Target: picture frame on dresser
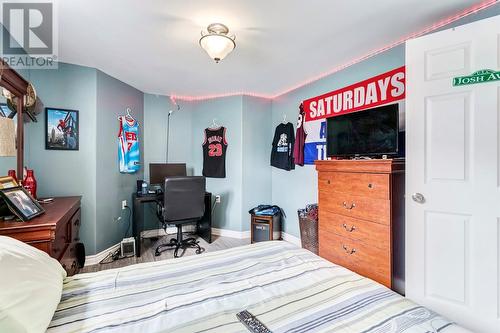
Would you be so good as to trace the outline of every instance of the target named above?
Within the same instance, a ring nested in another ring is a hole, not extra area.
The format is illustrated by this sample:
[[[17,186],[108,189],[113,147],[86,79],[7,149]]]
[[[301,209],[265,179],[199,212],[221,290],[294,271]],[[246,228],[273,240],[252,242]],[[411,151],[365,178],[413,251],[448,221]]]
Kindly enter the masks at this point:
[[[2,188],[0,190],[0,196],[5,202],[11,211],[18,217],[23,221],[28,221],[44,213],[45,211],[43,207],[21,186],[16,187]]]
[[[19,186],[15,180],[15,179],[9,176],[3,176],[5,177],[0,177],[0,189],[3,189],[15,187]]]

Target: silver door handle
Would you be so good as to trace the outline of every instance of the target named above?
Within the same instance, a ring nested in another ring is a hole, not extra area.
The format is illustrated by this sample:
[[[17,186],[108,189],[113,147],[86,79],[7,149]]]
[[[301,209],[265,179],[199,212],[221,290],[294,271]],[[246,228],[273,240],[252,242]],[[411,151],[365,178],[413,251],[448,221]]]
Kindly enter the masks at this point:
[[[421,204],[425,203],[425,198],[423,194],[419,193],[414,193],[412,196],[413,201],[414,201]]]

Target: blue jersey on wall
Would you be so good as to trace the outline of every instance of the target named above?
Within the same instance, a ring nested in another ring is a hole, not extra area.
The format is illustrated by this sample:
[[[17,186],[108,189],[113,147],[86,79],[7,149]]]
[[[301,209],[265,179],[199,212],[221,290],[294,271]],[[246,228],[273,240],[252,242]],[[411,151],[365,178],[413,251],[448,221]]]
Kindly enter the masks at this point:
[[[139,137],[139,125],[136,120],[127,118],[126,116],[120,116],[119,118],[120,126],[118,138],[119,171],[122,173],[134,173],[140,170],[140,153],[138,135]]]

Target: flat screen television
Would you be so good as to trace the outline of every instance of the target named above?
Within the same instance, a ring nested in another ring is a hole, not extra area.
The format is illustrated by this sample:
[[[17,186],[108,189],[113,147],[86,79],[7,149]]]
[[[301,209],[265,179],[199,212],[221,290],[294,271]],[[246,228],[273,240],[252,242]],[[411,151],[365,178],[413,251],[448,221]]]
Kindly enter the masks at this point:
[[[399,109],[397,103],[385,106],[329,118],[327,120],[327,157],[340,157],[345,158],[359,156],[365,156],[369,157],[385,155],[391,156],[398,155]]]

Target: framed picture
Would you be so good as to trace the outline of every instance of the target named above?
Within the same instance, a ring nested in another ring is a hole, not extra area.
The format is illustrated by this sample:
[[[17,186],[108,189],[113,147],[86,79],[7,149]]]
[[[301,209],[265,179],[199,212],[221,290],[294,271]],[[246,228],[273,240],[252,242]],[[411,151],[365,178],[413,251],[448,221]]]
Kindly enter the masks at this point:
[[[49,150],[72,150],[76,151],[79,150],[79,113],[77,110],[73,110],[53,108],[45,108],[46,122],[45,130],[46,136],[45,135],[46,149]]]
[[[19,217],[23,221],[27,221],[45,212],[39,203],[22,187],[18,185],[18,187],[9,188],[5,189],[0,189],[0,195],[4,200],[13,213]]]
[[[6,177],[0,177],[0,189],[5,189],[19,186],[16,181],[12,177],[8,176],[4,176]]]

